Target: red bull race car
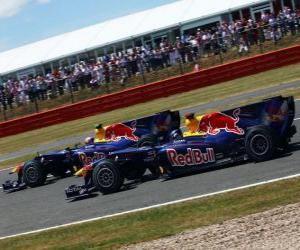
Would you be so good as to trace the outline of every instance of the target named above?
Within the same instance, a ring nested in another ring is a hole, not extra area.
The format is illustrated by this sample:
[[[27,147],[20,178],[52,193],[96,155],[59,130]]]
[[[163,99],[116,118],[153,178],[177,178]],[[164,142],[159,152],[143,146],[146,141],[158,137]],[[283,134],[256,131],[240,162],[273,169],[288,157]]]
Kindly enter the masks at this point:
[[[26,188],[27,186],[32,187],[43,185],[46,181],[48,174],[58,177],[65,177],[68,172],[73,172],[100,159],[104,158],[112,152],[117,150],[124,149],[128,147],[140,147],[148,144],[157,145],[167,142],[170,134],[174,129],[178,129],[180,125],[179,111],[164,111],[153,115],[121,123],[114,124],[107,127],[105,131],[105,137],[101,142],[93,143],[79,147],[69,148],[62,150],[54,151],[42,154],[38,154],[35,158],[20,165],[13,169],[12,173],[17,173],[19,179],[6,181],[3,185],[3,192],[8,192],[17,191]],[[128,178],[134,179],[140,177],[144,173],[134,167],[127,170]]]
[[[142,147],[137,148],[131,147],[125,149],[112,152],[102,159],[96,161],[84,168],[85,184],[81,186],[73,185],[65,190],[68,199],[79,197],[79,195],[92,186],[104,194],[115,192],[122,187],[127,176],[127,170],[131,168],[140,168],[142,172],[146,168],[155,169],[169,178],[174,176],[232,163],[249,160],[257,162],[269,160],[276,154],[284,151],[287,147],[292,137],[296,132],[296,128],[293,124],[295,113],[294,97],[283,97],[279,96],[245,106],[220,112],[209,113],[201,116],[198,121],[197,131],[183,133],[180,129],[174,130],[171,134],[171,140],[162,145],[156,145],[150,142]]]

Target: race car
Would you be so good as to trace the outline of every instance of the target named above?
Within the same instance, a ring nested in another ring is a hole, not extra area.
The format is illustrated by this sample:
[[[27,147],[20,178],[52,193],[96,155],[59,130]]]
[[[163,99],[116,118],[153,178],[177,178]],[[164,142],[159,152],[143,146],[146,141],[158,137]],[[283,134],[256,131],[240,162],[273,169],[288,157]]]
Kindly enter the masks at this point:
[[[269,160],[278,152],[284,151],[287,147],[292,137],[296,132],[296,128],[293,124],[295,113],[294,97],[284,97],[278,96],[252,104],[221,112],[215,112],[202,115],[198,125],[198,129],[193,133],[183,133],[180,129],[176,130],[171,133],[172,140],[162,145],[149,144],[144,147],[136,148],[130,147],[126,149],[112,152],[102,159],[95,162],[84,168],[85,174],[85,185],[79,186],[73,185],[65,190],[68,199],[80,196],[80,194],[86,194],[90,188],[95,188],[104,194],[115,192],[119,190],[124,183],[124,179],[128,179],[128,171],[131,167],[138,168],[142,171],[147,168],[157,169],[165,176],[169,178],[178,175],[193,171],[220,166],[227,164],[249,160],[257,162]]]
[[[149,144],[153,145],[158,145],[167,141],[172,130],[180,128],[180,117],[178,111],[164,111],[150,116],[111,125],[106,127],[104,139],[100,142],[90,144],[79,147],[67,148],[63,150],[50,152],[43,154],[38,154],[35,158],[15,167],[12,172],[18,174],[18,179],[13,181],[9,180],[2,185],[4,192],[18,191],[27,187],[36,187],[44,184],[48,174],[58,177],[65,177],[68,170],[72,173],[93,162],[106,157],[111,152],[129,147],[140,147]],[[133,168],[127,171],[131,172],[132,178],[138,178],[142,173]]]

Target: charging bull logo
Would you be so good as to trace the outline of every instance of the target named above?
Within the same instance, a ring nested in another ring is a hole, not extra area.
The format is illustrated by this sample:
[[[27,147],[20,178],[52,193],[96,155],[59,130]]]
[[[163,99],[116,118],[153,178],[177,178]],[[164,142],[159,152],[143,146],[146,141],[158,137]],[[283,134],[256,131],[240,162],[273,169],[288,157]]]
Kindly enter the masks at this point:
[[[244,134],[244,130],[243,129],[238,127],[237,124],[239,120],[240,109],[237,109],[233,111],[233,117],[227,115],[219,112],[217,112],[205,115],[201,118],[198,129],[198,132],[203,132],[212,135],[217,135],[222,129],[226,131],[226,132],[233,133],[238,135],[242,135]]]
[[[110,140],[117,141],[123,138],[133,141],[138,141],[139,138],[138,137],[134,135],[135,129],[136,131],[135,124],[134,122],[133,124],[133,128],[128,126],[124,124],[114,124],[110,126],[108,126],[105,130],[105,138],[106,140]]]
[[[167,155],[168,159],[172,166],[189,166],[200,165],[208,163],[215,162],[215,154],[213,148],[206,148],[206,152],[203,152],[199,149],[195,149],[187,148],[187,154],[183,155],[181,154],[177,154],[177,151],[174,149],[167,149]]]
[[[83,153],[79,153],[79,157],[80,161],[84,164],[82,165],[88,165],[97,160],[99,160],[105,158],[105,154],[103,153],[94,152],[93,156],[92,157],[88,157],[85,153],[81,152]]]

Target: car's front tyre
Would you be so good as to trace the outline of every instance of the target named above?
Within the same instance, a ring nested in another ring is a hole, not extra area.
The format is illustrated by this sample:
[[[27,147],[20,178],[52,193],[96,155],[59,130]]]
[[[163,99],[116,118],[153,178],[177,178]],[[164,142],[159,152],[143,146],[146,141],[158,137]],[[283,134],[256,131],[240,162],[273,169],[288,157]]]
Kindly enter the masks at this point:
[[[24,183],[30,187],[34,187],[42,185],[45,183],[47,176],[47,174],[40,163],[39,162],[35,160],[31,160],[26,162],[23,167],[23,179]]]
[[[97,165],[93,171],[93,176],[92,174],[93,182],[97,188],[98,188],[101,193],[106,194],[115,192],[119,191],[124,182],[124,178],[123,175],[115,162],[108,160],[103,160]]]

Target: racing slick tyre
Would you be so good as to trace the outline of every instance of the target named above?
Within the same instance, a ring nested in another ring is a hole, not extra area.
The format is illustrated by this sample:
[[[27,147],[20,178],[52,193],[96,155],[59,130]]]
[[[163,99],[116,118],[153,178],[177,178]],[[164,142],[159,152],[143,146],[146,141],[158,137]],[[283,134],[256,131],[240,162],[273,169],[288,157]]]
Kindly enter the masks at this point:
[[[34,160],[30,160],[32,161],[28,161],[24,164],[23,171],[23,179],[24,183],[30,187],[34,187],[42,185],[45,183],[47,176],[47,174],[40,163]]]
[[[141,137],[137,143],[137,147],[143,147],[148,146],[152,147],[156,145],[157,143],[157,138],[153,135],[148,134],[150,135],[145,135]]]
[[[93,172],[92,176],[94,185],[96,186],[101,193],[106,194],[107,194],[119,191],[124,182],[124,177],[120,170],[115,162],[108,160],[103,160],[97,165],[93,171]]]
[[[252,160],[257,162],[269,160],[273,155],[275,148],[273,139],[271,134],[266,128],[262,127],[254,127],[248,131],[245,138],[245,142],[246,152],[250,158]]]

